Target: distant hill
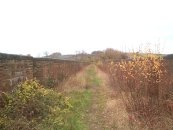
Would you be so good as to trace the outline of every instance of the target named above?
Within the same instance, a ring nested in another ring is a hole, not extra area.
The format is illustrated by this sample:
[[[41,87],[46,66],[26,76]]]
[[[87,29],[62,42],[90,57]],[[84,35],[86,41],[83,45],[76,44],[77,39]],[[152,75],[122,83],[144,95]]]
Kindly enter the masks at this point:
[[[47,56],[44,57],[48,58],[57,58],[61,56],[61,53],[57,52],[56,52],[54,53],[53,53]]]
[[[173,59],[173,54],[169,54],[162,57],[165,59]]]
[[[77,60],[76,55],[63,55],[60,53],[58,52],[56,52],[49,55],[43,57],[46,58],[57,59],[66,60]]]

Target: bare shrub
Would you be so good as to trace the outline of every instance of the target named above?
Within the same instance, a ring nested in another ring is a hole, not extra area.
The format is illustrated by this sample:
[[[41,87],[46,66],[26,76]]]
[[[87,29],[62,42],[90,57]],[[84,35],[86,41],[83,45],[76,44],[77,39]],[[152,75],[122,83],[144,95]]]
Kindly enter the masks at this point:
[[[172,129],[173,125],[170,125],[172,121],[173,115],[173,100],[172,95],[169,88],[172,81],[171,80],[164,65],[164,62],[162,58],[158,56],[151,53],[146,53],[145,55],[141,55],[137,54],[130,60],[124,60],[120,62],[111,62],[104,64],[100,65],[101,69],[108,72],[110,77],[112,86],[117,86],[117,82],[127,111],[129,112],[129,119],[135,122],[141,126],[141,128],[160,129]]]

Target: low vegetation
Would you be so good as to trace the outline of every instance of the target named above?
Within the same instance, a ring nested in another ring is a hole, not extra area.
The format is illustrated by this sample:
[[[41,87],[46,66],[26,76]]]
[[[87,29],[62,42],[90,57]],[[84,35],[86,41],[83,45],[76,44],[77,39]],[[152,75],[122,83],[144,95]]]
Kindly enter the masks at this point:
[[[102,81],[101,80],[99,76],[98,78],[96,67],[95,65],[91,65],[87,67],[82,77],[83,79],[84,77],[85,81],[84,87],[78,88],[75,91],[75,89],[67,94],[70,98],[70,103],[73,107],[72,106],[72,110],[69,115],[68,113],[68,118],[67,123],[64,130],[88,130],[89,127],[87,123],[86,124],[87,111],[90,107],[93,96],[93,92],[92,89],[99,86],[100,85]]]
[[[90,90],[74,91],[70,92],[67,97],[62,94],[50,89],[46,89],[39,85],[37,81],[32,80],[28,80],[23,83],[19,84],[15,90],[11,93],[3,93],[2,97],[4,102],[3,106],[0,110],[0,129],[5,130],[61,130],[83,130],[87,128],[86,124],[82,120],[84,112],[88,107],[90,103],[90,99],[92,94]]]
[[[65,63],[61,63],[56,66],[52,65],[54,64],[49,64],[48,68],[47,69],[47,73],[45,73],[46,77],[44,78],[42,82],[46,87],[51,88],[55,88],[59,86],[61,86],[62,83],[66,81],[71,77],[74,76],[81,70],[86,66],[89,64],[87,63],[78,62],[80,63],[75,62],[73,63],[69,63],[63,62]]]
[[[65,115],[70,112],[70,111],[72,107],[69,101],[69,98],[64,96],[63,95],[52,90],[43,88],[37,81],[32,80],[28,80],[23,83],[19,84],[16,88],[12,93],[4,93],[2,94],[2,98],[4,102],[3,106],[0,111],[0,128],[3,130],[46,130],[51,129],[49,130],[54,130],[62,128],[66,124],[66,120]]]
[[[88,127],[85,122],[84,118],[86,114],[86,110],[88,109],[91,102],[92,92],[89,90],[81,90],[79,91],[73,91],[69,93],[69,95],[71,98],[70,102],[73,107],[72,108],[70,112],[69,114],[68,112],[67,118],[67,122],[64,127],[63,130],[87,130]]]
[[[86,88],[90,88],[94,86],[95,87],[99,86],[102,82],[103,81],[99,78],[101,77],[98,77],[96,69],[96,66],[95,65],[91,65],[86,71],[85,74],[86,84]]]
[[[91,102],[92,94],[91,88],[99,85],[101,81],[97,76],[96,69],[94,65],[90,65],[85,71],[83,77],[86,81],[85,87],[79,89],[73,90],[67,93],[61,94],[63,93],[59,93],[54,89],[50,89],[46,87],[41,86],[36,80],[28,80],[19,84],[12,92],[4,93],[1,96],[3,103],[0,109],[0,129],[5,130],[83,130],[88,129],[84,119],[86,112],[89,107]]]

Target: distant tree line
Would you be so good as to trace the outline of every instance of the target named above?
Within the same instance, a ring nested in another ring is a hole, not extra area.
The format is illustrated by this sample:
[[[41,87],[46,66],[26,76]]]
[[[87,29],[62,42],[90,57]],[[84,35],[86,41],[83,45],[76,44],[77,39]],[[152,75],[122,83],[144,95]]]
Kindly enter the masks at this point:
[[[108,48],[102,51],[98,50],[100,51],[94,51],[90,54],[84,53],[76,55],[81,58],[77,58],[80,59],[82,61],[89,61],[93,62],[98,61],[103,61],[116,60],[123,59],[127,59],[129,58],[127,53],[122,52],[111,48]]]

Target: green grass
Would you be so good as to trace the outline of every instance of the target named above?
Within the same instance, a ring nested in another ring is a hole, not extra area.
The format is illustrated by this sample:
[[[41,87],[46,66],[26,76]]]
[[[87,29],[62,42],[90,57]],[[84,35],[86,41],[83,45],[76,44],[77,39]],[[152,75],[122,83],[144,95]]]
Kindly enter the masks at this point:
[[[85,76],[80,78],[84,78],[86,81],[86,85],[89,87],[85,87],[88,89],[82,89],[70,92],[68,95],[70,98],[70,103],[73,107],[71,112],[67,116],[67,121],[66,126],[61,130],[88,130],[88,126],[86,122],[85,123],[85,118],[88,110],[91,104],[92,98],[92,93],[93,95],[91,88],[97,86],[101,85],[102,81],[100,77],[98,77],[95,65],[91,65],[85,70],[84,75]]]
[[[100,86],[102,82],[101,78],[97,75],[96,66],[94,65],[92,65],[88,68],[87,69],[85,73],[85,76],[87,84],[85,84],[89,87],[98,86]]]
[[[89,90],[82,90],[80,91],[74,91],[69,94],[70,98],[71,96],[70,102],[73,107],[71,112],[67,115],[67,122],[64,128],[62,129],[65,130],[87,130],[87,126],[84,121],[83,119],[86,113],[86,111],[88,108],[91,102],[92,92]]]

